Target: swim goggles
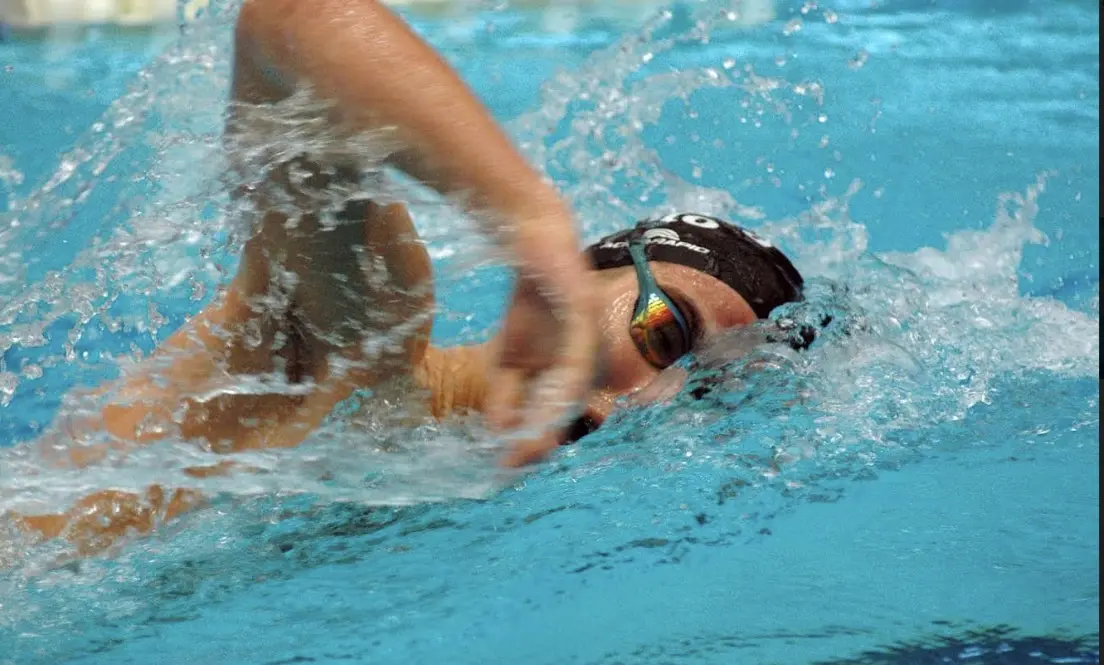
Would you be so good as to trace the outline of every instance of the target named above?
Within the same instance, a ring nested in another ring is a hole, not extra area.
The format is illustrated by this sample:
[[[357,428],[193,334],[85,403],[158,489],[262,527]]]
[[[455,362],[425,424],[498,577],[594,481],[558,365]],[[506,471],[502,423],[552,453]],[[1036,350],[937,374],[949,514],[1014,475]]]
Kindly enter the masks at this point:
[[[645,252],[646,243],[645,232],[648,226],[639,226],[628,240],[628,248],[639,286],[639,294],[630,323],[630,336],[642,356],[657,369],[665,369],[691,350],[694,340],[694,334],[686,316],[675,303],[658,285],[648,263]]]

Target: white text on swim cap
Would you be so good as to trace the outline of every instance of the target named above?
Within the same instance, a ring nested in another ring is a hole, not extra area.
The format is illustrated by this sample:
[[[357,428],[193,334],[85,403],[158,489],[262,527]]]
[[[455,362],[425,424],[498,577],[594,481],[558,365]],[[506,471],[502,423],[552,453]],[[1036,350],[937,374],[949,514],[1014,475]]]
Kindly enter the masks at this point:
[[[685,213],[675,213],[663,217],[660,221],[664,223],[681,222],[705,229],[716,229],[720,228],[720,222],[713,218],[704,215]]]
[[[702,254],[710,254],[710,250],[681,240],[677,232],[669,229],[662,228],[648,229],[643,235],[643,240],[647,245],[656,244],[675,247],[678,247]],[[618,249],[627,248],[629,244],[628,241],[603,242],[599,248],[608,249]]]

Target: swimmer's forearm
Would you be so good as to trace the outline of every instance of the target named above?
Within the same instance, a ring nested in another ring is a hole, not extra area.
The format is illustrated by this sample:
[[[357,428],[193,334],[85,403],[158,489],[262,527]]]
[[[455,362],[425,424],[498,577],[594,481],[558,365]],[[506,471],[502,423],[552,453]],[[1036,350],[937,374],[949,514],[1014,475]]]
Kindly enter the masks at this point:
[[[521,156],[499,126],[446,62],[398,17],[380,3],[370,0],[250,0],[243,6],[237,33],[239,65],[254,70],[252,76],[271,86],[274,72],[288,88],[304,82],[335,104],[338,117],[354,132],[394,127],[403,143],[412,147],[398,165],[444,193],[462,193],[472,207],[505,218],[499,221],[540,220],[558,222],[571,219],[560,197]],[[570,243],[575,252],[573,229],[560,240]],[[558,238],[546,237],[544,242],[557,242]]]
[[[32,515],[10,514],[5,517],[14,521],[16,526],[26,532],[45,539],[63,538],[73,544],[82,556],[95,555],[129,535],[149,533],[160,525],[205,505],[208,499],[198,489],[184,488],[170,489],[154,483],[141,493],[112,490],[99,491],[81,498],[65,513]],[[214,465],[184,468],[184,475],[198,479],[225,475],[235,472],[258,472],[257,468],[226,460]]]
[[[197,490],[179,489],[170,492],[158,485],[152,485],[142,494],[110,490],[97,492],[80,500],[67,513],[38,515],[13,515],[15,524],[25,531],[46,539],[63,538],[75,545],[79,554],[87,556],[99,553],[127,535],[148,533],[162,523],[175,518],[203,504],[205,499]]]

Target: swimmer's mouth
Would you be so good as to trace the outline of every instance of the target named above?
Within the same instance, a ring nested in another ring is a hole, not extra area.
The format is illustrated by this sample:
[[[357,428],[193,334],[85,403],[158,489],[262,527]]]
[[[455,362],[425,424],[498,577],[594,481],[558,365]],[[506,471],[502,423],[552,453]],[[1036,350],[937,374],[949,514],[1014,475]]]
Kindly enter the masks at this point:
[[[564,433],[561,441],[561,445],[569,445],[574,443],[597,430],[601,426],[602,422],[601,418],[594,412],[588,411],[572,423]]]

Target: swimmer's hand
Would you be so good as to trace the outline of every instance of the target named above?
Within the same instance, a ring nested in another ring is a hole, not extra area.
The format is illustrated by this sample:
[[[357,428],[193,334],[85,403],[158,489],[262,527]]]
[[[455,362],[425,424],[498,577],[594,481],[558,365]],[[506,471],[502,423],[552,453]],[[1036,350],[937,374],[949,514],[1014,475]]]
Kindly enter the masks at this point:
[[[515,467],[538,461],[557,447],[563,430],[574,417],[576,408],[585,400],[590,387],[598,353],[599,337],[594,289],[589,287],[591,273],[576,243],[571,217],[565,210],[552,219],[522,221],[514,231],[511,245],[518,262],[518,277],[513,300],[497,341],[498,354],[489,377],[486,411],[489,424],[500,431],[522,431],[523,439],[515,442],[503,460],[504,465]]]

